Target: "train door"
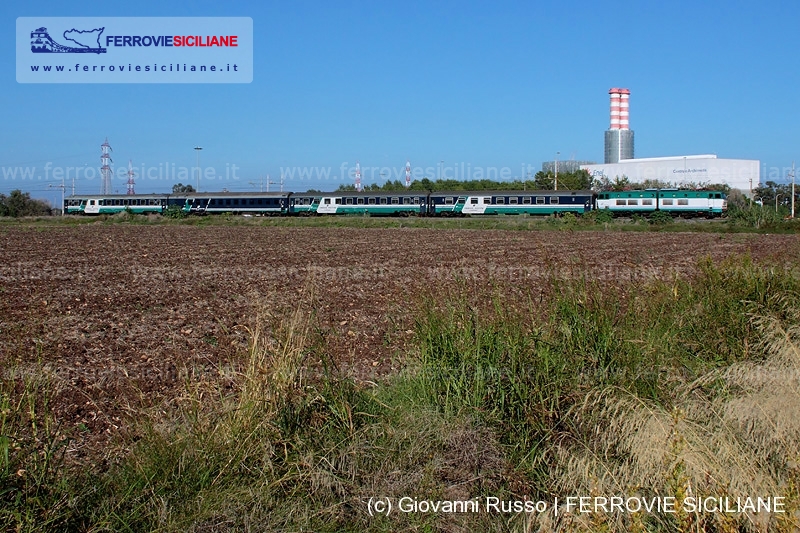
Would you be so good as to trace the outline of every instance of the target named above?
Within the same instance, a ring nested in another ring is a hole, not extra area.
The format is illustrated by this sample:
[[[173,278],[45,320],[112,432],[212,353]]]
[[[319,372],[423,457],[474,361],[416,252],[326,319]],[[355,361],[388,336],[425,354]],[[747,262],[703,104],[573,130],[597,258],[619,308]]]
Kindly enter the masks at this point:
[[[100,211],[99,206],[99,200],[95,199],[88,199],[84,211],[87,214],[99,214]]]
[[[316,213],[323,214],[336,214],[338,206],[342,203],[342,197],[322,197],[318,208]]]

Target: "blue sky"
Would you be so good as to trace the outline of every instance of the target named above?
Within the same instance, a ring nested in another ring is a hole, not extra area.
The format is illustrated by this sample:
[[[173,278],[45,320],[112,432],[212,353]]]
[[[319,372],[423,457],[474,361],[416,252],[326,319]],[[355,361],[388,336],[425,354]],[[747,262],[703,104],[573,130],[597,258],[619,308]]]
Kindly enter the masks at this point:
[[[144,0],[119,6],[109,2],[4,2],[0,7],[7,38],[0,57],[3,128],[0,149],[0,193],[19,187],[37,197],[57,199],[43,175],[44,166],[99,166],[100,144],[108,136],[118,170],[131,158],[136,166],[195,166],[195,145],[202,146],[201,165],[222,174],[236,164],[237,179],[201,184],[203,190],[256,190],[265,175],[277,182],[282,168],[332,172],[327,180],[288,178],[285,190],[331,189],[347,181],[357,159],[365,169],[364,182],[383,181],[378,169],[389,169],[395,178],[409,158],[415,171],[435,177],[442,167],[508,168],[512,178],[553,158],[603,161],[603,133],[608,127],[608,88],[625,87],[631,89],[630,120],[636,135],[636,157],[716,153],[719,157],[760,159],[764,171],[800,160],[798,137],[800,70],[800,4],[793,2],[533,2],[240,2]],[[254,76],[251,84],[18,84],[15,77],[14,23],[19,16],[249,16],[254,20]],[[137,178],[137,193],[169,190],[175,180]],[[77,180],[78,193],[99,193],[99,178]],[[16,167],[34,167],[35,179],[12,178],[9,174]],[[124,179],[117,177],[114,188],[125,191]]]

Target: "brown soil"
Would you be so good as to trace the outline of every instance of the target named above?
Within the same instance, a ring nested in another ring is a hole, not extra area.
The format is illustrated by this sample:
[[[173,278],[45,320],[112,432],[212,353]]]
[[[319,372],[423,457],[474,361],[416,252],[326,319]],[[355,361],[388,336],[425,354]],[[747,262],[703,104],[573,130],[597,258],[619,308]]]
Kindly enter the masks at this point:
[[[750,253],[755,259],[794,260],[800,247],[798,236],[638,233],[495,231],[398,229],[139,226],[91,224],[86,226],[45,228],[10,227],[0,235],[0,365],[17,373],[46,367],[61,383],[54,401],[55,412],[65,428],[79,428],[83,437],[75,446],[102,443],[124,429],[128,415],[140,409],[163,404],[184,390],[187,379],[224,379],[225,368],[245,351],[248,340],[245,326],[252,326],[260,309],[279,311],[294,307],[313,277],[314,303],[328,352],[344,371],[368,381],[398,369],[412,339],[413,317],[421,293],[459,279],[478,284],[496,279],[519,291],[534,289],[546,276],[586,277],[615,283],[690,274],[702,256],[720,259],[732,254]]]

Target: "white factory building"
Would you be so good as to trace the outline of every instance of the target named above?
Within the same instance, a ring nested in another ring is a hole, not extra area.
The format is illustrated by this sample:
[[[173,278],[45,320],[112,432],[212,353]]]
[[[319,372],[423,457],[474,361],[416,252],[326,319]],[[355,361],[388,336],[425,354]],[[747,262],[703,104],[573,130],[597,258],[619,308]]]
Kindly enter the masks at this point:
[[[732,188],[747,193],[759,184],[760,168],[760,160],[730,159],[722,159],[713,154],[631,159],[621,159],[618,163],[581,165],[581,169],[587,170],[592,177],[598,179],[605,177],[612,181],[617,178],[626,177],[633,183],[641,183],[646,180],[657,180],[675,185],[688,184],[726,184]]]

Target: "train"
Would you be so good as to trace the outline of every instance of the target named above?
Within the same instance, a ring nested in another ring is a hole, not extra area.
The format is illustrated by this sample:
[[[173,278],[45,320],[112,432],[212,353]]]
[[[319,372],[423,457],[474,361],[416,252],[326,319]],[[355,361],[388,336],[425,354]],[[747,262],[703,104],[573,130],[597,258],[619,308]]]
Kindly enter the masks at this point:
[[[169,211],[175,211],[188,215],[227,214],[259,216],[346,215],[386,216],[563,215],[567,213],[578,215],[598,210],[621,216],[644,215],[660,210],[674,216],[723,216],[727,209],[726,194],[719,191],[697,191],[670,189],[644,190],[612,192],[539,190],[535,191],[406,191],[266,192],[199,192],[166,194],[96,195],[68,196],[64,201],[64,213],[89,215],[112,214],[122,212],[163,214]]]

